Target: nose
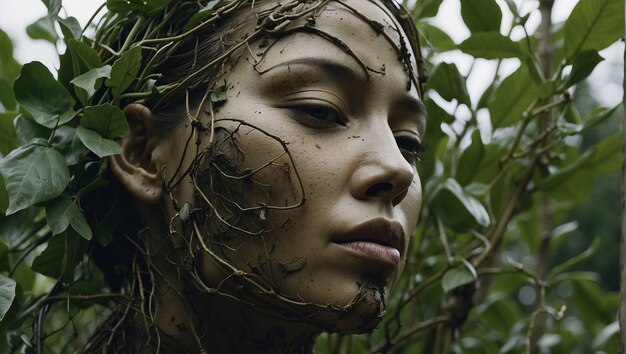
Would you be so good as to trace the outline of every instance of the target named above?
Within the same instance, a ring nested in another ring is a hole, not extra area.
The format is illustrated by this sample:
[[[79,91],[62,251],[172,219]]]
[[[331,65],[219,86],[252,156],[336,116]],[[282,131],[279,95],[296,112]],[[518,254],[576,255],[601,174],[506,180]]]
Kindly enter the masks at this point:
[[[415,176],[416,171],[412,165],[404,158],[397,145],[392,133],[390,131],[383,137],[379,135],[376,141],[366,142],[366,148],[357,168],[352,174],[351,193],[356,199],[363,200],[379,199],[386,203],[390,203],[394,207],[399,204],[406,196]]]

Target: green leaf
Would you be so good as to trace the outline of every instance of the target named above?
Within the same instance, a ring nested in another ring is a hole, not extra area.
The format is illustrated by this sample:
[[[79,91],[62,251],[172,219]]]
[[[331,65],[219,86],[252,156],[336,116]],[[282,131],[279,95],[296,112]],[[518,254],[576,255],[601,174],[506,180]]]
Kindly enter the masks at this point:
[[[6,33],[0,30],[0,78],[5,80],[5,81],[10,84],[18,77],[21,66],[13,57],[13,46],[11,40]]]
[[[55,44],[58,39],[58,36],[54,27],[54,19],[47,15],[37,20],[34,24],[27,26],[26,31],[30,38],[35,39],[42,39],[50,42]]]
[[[49,241],[45,250],[33,260],[32,269],[41,274],[57,279],[62,279],[67,282],[73,281],[74,277],[74,270],[76,266],[82,259],[88,246],[88,242],[70,229],[61,234],[53,236]]]
[[[73,77],[80,75],[92,69],[98,68],[103,66],[102,61],[96,51],[87,44],[72,38],[66,41],[68,50],[72,61]]]
[[[109,11],[125,15],[126,14],[131,11],[141,11],[145,8],[142,0],[107,0],[106,3],[107,8]]]
[[[144,9],[144,13],[149,16],[153,15],[169,5],[172,0],[146,0],[146,3]]]
[[[9,204],[9,198],[4,181],[0,175],[0,213],[4,214]]]
[[[106,81],[106,85],[114,89],[114,95],[117,97],[128,88],[135,79],[141,66],[141,46],[136,46],[121,55],[122,56],[114,62],[111,71],[111,78]]]
[[[453,50],[458,48],[449,35],[438,27],[429,24],[425,22],[419,22],[419,30],[429,46],[435,51],[439,53]]]
[[[108,139],[104,138],[98,133],[90,129],[79,126],[76,131],[77,134],[82,143],[91,151],[101,158],[112,155],[120,154],[122,150],[120,145],[113,140]]]
[[[76,40],[80,40],[83,31],[81,25],[75,17],[69,17],[65,19],[59,19],[57,20],[59,24],[63,34],[64,38],[72,38]]]
[[[212,91],[210,95],[210,98],[212,102],[216,103],[225,102],[228,98],[226,90],[227,90],[226,86],[216,86]]]
[[[565,30],[565,57],[567,62],[570,63],[577,53],[587,50],[600,50],[610,45],[624,36],[624,1],[620,0],[580,0],[565,23],[564,32]]]
[[[92,130],[98,133],[103,137],[109,139],[125,137],[129,132],[130,129],[125,116],[121,109],[110,104],[105,104],[97,106],[92,106],[85,108],[84,114],[81,120],[80,126]]]
[[[52,140],[52,146],[62,153],[68,166],[72,166],[78,164],[81,158],[85,156],[88,152],[86,148],[82,143],[76,133],[76,129],[68,126],[62,126],[57,129]]]
[[[190,30],[194,28],[207,18],[212,14],[215,7],[221,0],[211,0],[201,9],[191,17],[185,25],[183,31],[185,32]]]
[[[427,88],[435,90],[443,98],[448,101],[456,99],[461,103],[471,106],[470,100],[466,85],[465,78],[460,73],[456,65],[447,63],[440,63],[435,69],[428,81]]]
[[[18,114],[15,112],[6,112],[4,113],[0,113],[0,156],[5,156],[12,150],[17,147],[18,141],[15,129],[13,125],[13,121]]]
[[[490,222],[489,214],[481,203],[463,189],[455,179],[447,178],[434,192],[436,195],[432,202],[432,206],[437,215],[448,224],[457,228],[471,228],[476,226],[475,223],[482,226],[488,226]]]
[[[614,321],[602,329],[597,335],[594,339],[592,343],[592,347],[594,351],[600,351],[604,349],[609,350],[618,346],[612,346],[608,345],[612,338],[618,338],[620,331],[620,326],[618,321]]]
[[[620,103],[612,108],[600,107],[593,110],[587,115],[583,119],[583,125],[581,133],[585,132],[599,125],[608,119],[614,116],[616,111],[623,105]]]
[[[477,275],[476,271],[472,265],[468,261],[463,260],[461,264],[455,267],[448,270],[444,275],[442,279],[442,286],[444,293],[448,293],[449,291],[464,285],[472,283],[477,280]]]
[[[522,65],[518,70],[504,80],[496,90],[494,100],[489,108],[493,127],[495,129],[513,124],[522,119],[522,116],[525,111],[531,108],[537,98],[537,90],[538,86],[529,74],[526,66]]]
[[[490,295],[485,302],[476,307],[476,319],[482,323],[485,323],[489,328],[498,332],[506,336],[509,332],[522,317],[521,311],[517,302],[505,293],[501,292],[497,292]]]
[[[576,124],[572,123],[564,123],[561,132],[565,135],[579,135],[584,133],[590,130],[603,123],[615,115],[616,111],[623,105],[621,103],[612,108],[602,107],[597,108],[591,111],[588,115],[583,118],[574,118],[583,122]]]
[[[597,250],[600,243],[600,238],[595,237],[590,247],[581,253],[575,256],[570,258],[561,264],[552,268],[547,277],[548,280],[552,280],[557,276],[574,266],[579,264],[593,255]]]
[[[563,91],[588,77],[593,71],[598,64],[605,59],[597,53],[599,52],[592,50],[589,51],[584,51],[579,53],[575,56],[573,61],[572,70],[570,74],[562,85],[559,89],[559,91]]]
[[[443,1],[444,0],[424,0],[422,1],[418,1],[412,11],[413,18],[420,19],[436,16]]]
[[[473,34],[459,45],[458,48],[464,52],[475,57],[487,59],[514,58],[522,58],[526,56],[526,54],[519,43],[512,40],[508,37],[503,35],[498,32],[480,32]]]
[[[581,319],[581,323],[586,327],[589,332],[594,333],[600,330],[609,323],[615,321],[615,310],[619,304],[619,300],[617,294],[608,292],[604,290],[594,282],[586,280],[578,280],[576,279],[572,281],[573,289],[572,295],[573,301],[573,310],[576,311],[576,315]]]
[[[468,148],[464,150],[459,160],[455,178],[461,185],[465,185],[471,182],[474,176],[475,175],[483,157],[485,149],[480,134],[480,132],[477,128],[472,134],[472,143]]]
[[[499,32],[502,19],[502,12],[495,0],[472,0],[470,1],[461,1],[461,14],[465,23],[471,32],[482,32],[495,31]]]
[[[17,106],[17,101],[16,101],[12,86],[12,83],[10,83],[6,80],[0,77],[0,112],[16,110]],[[2,67],[2,63],[0,61],[0,68]]]
[[[6,243],[2,240],[0,238],[0,271],[7,271],[10,269],[9,254],[9,248]]]
[[[536,188],[550,194],[552,196],[567,201],[581,201],[587,196],[591,189],[593,180],[598,173],[608,173],[618,171],[622,165],[622,142],[621,133],[617,133],[605,139],[589,149],[575,161],[557,170],[543,180],[537,183]]]
[[[35,139],[43,139],[47,140],[51,134],[51,130],[40,125],[35,122],[31,119],[25,116],[20,114],[15,118],[13,123],[15,128],[18,139],[20,145],[26,145],[31,143]]]
[[[31,114],[36,122],[48,128],[52,128],[66,120],[74,105],[74,101],[67,91],[52,75],[44,65],[38,62],[31,62],[23,66],[21,73],[14,84],[15,95],[17,100],[23,108]]]
[[[36,144],[23,146],[13,151],[0,161],[0,173],[4,179],[9,196],[9,207],[6,212],[9,215],[35,204],[52,199],[60,195],[69,183],[70,177],[69,171],[62,155],[55,149],[44,145],[46,141],[41,141]]]
[[[105,66],[93,69],[83,74],[76,77],[69,82],[86,91],[88,98],[92,97],[102,84],[103,80],[101,79],[105,78],[109,79],[111,76],[111,65],[105,65]]]
[[[15,298],[16,290],[16,281],[1,274],[0,275],[0,323],[6,314],[9,310]]]
[[[85,219],[84,215],[76,203],[73,202],[70,197],[66,195],[62,195],[46,207],[46,218],[49,226],[54,235],[62,233],[71,225],[73,229],[85,239],[90,240],[92,236],[92,232]]]

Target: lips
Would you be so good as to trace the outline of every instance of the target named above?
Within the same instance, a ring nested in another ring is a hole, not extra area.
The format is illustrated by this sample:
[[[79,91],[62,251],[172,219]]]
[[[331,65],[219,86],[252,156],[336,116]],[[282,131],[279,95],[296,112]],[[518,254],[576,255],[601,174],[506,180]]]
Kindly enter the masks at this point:
[[[399,222],[381,218],[377,218],[358,225],[350,229],[345,233],[339,235],[331,241],[341,247],[350,254],[366,261],[378,263],[389,267],[396,268],[400,262],[401,258],[401,253],[404,247],[404,230],[402,226]]]

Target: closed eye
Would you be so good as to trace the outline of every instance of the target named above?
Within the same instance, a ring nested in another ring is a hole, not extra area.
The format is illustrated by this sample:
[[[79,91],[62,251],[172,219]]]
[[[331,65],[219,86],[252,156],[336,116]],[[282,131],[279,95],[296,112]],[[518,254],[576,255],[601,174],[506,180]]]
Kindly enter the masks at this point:
[[[315,127],[331,127],[339,125],[343,126],[347,125],[338,110],[329,106],[318,104],[312,104],[308,105],[292,106],[288,108],[292,113],[294,118],[305,125]]]
[[[418,139],[410,137],[404,136],[396,136],[396,142],[401,152],[409,163],[416,164],[421,161],[420,153],[422,152],[422,148],[421,144]]]

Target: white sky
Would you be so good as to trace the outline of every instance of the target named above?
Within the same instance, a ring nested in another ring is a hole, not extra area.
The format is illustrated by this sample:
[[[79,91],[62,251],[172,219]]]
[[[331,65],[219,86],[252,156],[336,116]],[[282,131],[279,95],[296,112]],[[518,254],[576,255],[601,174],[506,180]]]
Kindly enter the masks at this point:
[[[42,62],[52,70],[58,66],[58,59],[55,48],[49,43],[42,40],[32,40],[27,36],[25,28],[46,13],[46,8],[40,0],[0,0],[0,29],[4,30],[14,41],[14,55],[21,63],[25,63],[36,60]],[[598,94],[598,98],[603,104],[612,105],[622,101],[622,85],[607,78],[614,77],[616,69],[623,73],[623,63],[624,43],[619,43],[601,53],[606,59],[594,72],[592,76],[592,82],[596,82],[594,89]],[[469,36],[469,32],[463,23],[460,13],[460,1],[472,1],[470,0],[444,0],[437,17],[433,19],[434,24],[443,29],[458,43]],[[473,100],[477,99],[493,76],[495,68],[493,61],[478,60],[468,83],[470,94]],[[86,23],[96,9],[102,4],[104,0],[63,0],[64,9],[68,15],[76,17],[82,26]],[[556,0],[553,15],[553,22],[557,23],[565,20],[579,0]],[[458,50],[440,56],[439,60],[457,63],[462,73],[466,74],[472,61]],[[523,14],[538,8],[538,0],[516,0]],[[507,59],[502,67],[504,73],[513,71],[519,66],[517,59]],[[539,15],[535,14],[528,20],[528,27],[533,33],[540,20]],[[498,0],[504,11],[503,25],[511,20],[508,9],[502,0]],[[513,35],[521,36],[521,32]],[[504,32],[509,28],[502,28]]]

